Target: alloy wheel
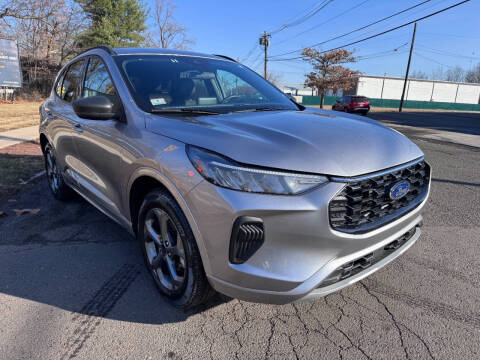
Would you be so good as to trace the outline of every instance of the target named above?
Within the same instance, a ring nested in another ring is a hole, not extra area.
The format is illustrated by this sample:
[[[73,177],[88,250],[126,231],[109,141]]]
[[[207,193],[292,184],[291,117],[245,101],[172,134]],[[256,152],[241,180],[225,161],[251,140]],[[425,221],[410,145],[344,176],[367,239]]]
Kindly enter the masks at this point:
[[[48,181],[52,191],[56,194],[59,190],[60,186],[60,176],[61,176],[57,166],[55,158],[52,153],[51,149],[49,149],[46,153],[46,170]]]
[[[174,222],[164,209],[154,208],[149,210],[145,218],[144,229],[144,244],[149,266],[154,277],[159,283],[159,284],[170,292],[176,293],[184,289],[186,281],[187,267],[184,246],[179,232]]]

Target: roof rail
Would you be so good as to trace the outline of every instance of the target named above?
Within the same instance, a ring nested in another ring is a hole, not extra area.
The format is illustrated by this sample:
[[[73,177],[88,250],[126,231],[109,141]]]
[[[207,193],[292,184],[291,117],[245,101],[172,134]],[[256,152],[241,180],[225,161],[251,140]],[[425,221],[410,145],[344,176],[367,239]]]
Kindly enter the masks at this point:
[[[117,54],[110,46],[106,45],[102,45],[100,46],[94,47],[88,50],[95,49],[100,49],[104,50],[110,54],[111,55],[117,55]]]
[[[114,55],[118,55],[110,46],[104,45],[100,45],[102,46],[97,46],[93,47],[81,52],[79,55],[89,51],[92,50],[97,49],[101,49],[105,51],[111,55],[114,56]]]
[[[238,62],[236,60],[230,57],[224,55],[216,54],[212,54],[215,56],[220,57],[234,62]]]

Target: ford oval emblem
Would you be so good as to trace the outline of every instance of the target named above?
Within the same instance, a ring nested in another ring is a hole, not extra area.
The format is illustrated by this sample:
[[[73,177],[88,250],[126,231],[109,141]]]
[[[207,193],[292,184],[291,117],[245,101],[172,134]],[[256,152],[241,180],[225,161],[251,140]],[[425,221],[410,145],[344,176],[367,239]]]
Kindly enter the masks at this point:
[[[407,181],[401,181],[392,186],[390,190],[389,195],[392,200],[398,200],[405,196],[409,191],[410,189],[410,183]]]

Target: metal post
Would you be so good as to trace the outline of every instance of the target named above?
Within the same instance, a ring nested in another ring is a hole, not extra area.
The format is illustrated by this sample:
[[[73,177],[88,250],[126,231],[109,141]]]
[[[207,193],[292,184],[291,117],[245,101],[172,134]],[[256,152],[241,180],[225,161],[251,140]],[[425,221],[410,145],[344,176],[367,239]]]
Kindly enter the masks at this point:
[[[399,107],[399,112],[402,112],[403,105],[406,88],[409,72],[411,61],[412,54],[414,45],[417,24],[415,21],[414,27],[411,44],[409,55],[409,57],[406,71],[404,83],[402,94]]]
[[[458,102],[457,101],[457,99],[459,87],[459,85],[461,84],[457,83],[457,87],[456,92],[454,103]]]
[[[383,99],[384,83],[385,83],[386,74],[385,72],[382,84],[381,92],[381,96],[380,99]]]

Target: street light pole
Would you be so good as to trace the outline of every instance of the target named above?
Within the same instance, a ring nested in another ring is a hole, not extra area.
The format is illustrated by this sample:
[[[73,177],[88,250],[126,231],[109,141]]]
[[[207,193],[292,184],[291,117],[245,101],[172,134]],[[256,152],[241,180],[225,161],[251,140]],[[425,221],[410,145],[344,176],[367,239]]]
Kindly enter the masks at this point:
[[[413,50],[416,32],[417,24],[415,21],[414,27],[411,44],[406,72],[405,77],[402,94],[399,107],[399,112],[402,112],[403,105],[406,88],[409,72]]]

